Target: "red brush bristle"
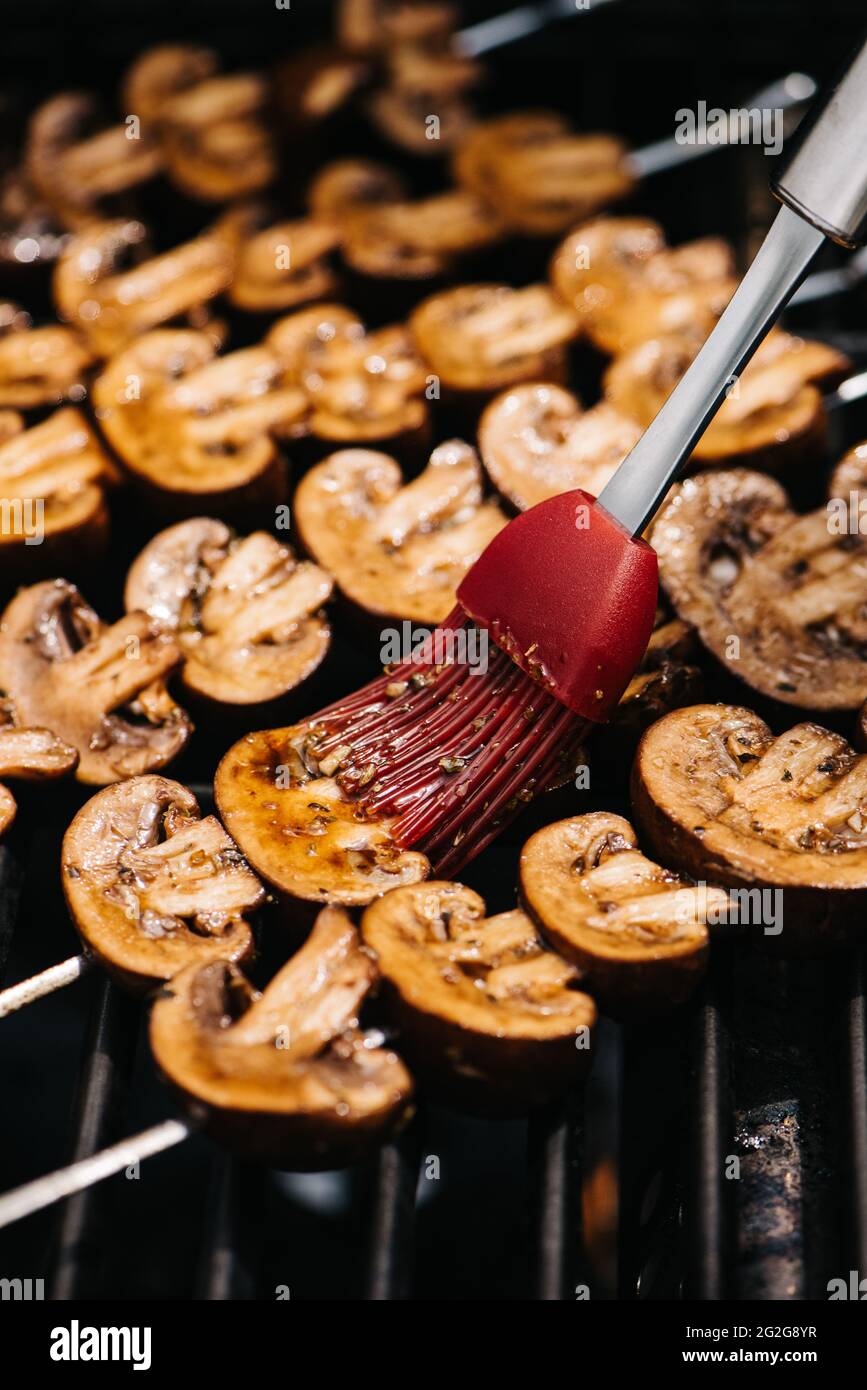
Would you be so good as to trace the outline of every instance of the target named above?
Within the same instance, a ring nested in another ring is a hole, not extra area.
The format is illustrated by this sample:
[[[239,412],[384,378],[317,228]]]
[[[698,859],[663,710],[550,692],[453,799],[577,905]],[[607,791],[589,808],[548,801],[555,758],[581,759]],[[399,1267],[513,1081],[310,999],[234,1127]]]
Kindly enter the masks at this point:
[[[366,813],[397,817],[390,833],[401,848],[413,846],[428,855],[437,874],[453,874],[484,847],[533,795],[561,778],[565,762],[587,725],[523,672],[491,641],[486,671],[460,659],[458,635],[474,627],[458,606],[425,643],[423,651],[346,699],[323,710],[309,722],[316,729],[309,748],[319,765],[336,757],[338,782]]]

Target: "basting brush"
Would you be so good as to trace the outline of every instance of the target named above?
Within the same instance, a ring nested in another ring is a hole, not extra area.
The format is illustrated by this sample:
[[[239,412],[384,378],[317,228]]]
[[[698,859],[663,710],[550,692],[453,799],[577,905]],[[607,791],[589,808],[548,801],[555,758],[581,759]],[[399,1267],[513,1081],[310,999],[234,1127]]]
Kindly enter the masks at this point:
[[[773,186],[782,205],[757,255],[718,324],[656,417],[597,500],[580,489],[546,500],[512,521],[489,545],[458,587],[458,605],[412,660],[394,668],[350,697],[332,704],[309,720],[307,752],[321,771],[334,776],[364,814],[394,817],[390,832],[397,845],[427,853],[438,876],[451,875],[489,843],[528,799],[568,777],[569,757],[589,724],[606,720],[642,658],[652,629],[658,588],[656,555],[640,537],[736,377],[793,294],[826,236],[849,248],[863,239],[867,206],[867,170],[859,147],[867,114],[867,48],[865,44],[818,119],[806,120],[796,151]],[[487,638],[491,658],[483,675],[462,657],[472,627]]]

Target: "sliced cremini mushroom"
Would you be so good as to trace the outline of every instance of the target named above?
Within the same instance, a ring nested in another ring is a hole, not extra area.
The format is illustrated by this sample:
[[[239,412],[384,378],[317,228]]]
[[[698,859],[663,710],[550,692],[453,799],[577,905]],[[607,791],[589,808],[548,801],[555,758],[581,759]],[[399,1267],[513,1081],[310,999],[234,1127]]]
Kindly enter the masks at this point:
[[[229,293],[230,301],[240,308],[251,312],[282,311],[333,293],[338,281],[328,259],[340,241],[339,229],[324,221],[309,218],[275,223],[253,233],[242,241]]]
[[[340,450],[309,471],[296,489],[293,515],[305,548],[330,572],[346,597],[369,613],[434,624],[445,618],[456,603],[455,592],[465,573],[508,520],[495,502],[484,501],[480,466],[473,448],[455,439],[436,448],[423,474],[406,484],[398,464],[390,455],[362,449]]]
[[[161,151],[170,179],[185,193],[198,200],[210,203],[242,198],[265,188],[276,176],[277,164],[273,140],[264,118],[269,89],[265,78],[253,72],[211,76],[162,100],[159,113]]]
[[[311,216],[315,219],[345,227],[349,226],[354,218],[361,217],[385,205],[404,202],[408,199],[407,187],[400,175],[386,165],[366,159],[345,159],[326,164],[315,176],[308,189],[307,200]]]
[[[34,328],[29,315],[10,302],[1,302],[0,307],[0,408],[9,407],[22,410],[60,403],[65,400],[82,400],[85,394],[84,375],[94,359],[84,339],[72,329],[55,323]]]
[[[139,117],[142,122],[151,126],[158,125],[166,101],[181,92],[188,90],[216,73],[218,69],[218,56],[211,50],[191,44],[164,44],[148,49],[138,57],[127,72],[122,85],[121,100],[126,111]]]
[[[556,293],[576,314],[592,341],[603,351],[614,356],[647,339],[670,333],[695,333],[702,341],[714,326],[738,284],[730,247],[717,238],[706,238],[668,249],[659,224],[643,218],[599,218],[575,229],[557,249],[551,262],[551,280]]]
[[[501,238],[503,227],[499,216],[475,194],[462,190],[450,190],[413,201],[386,202],[364,213],[357,212],[345,226],[342,245],[343,258],[355,270],[372,277],[405,280],[430,279],[448,270],[462,256],[483,250]]]
[[[61,859],[62,882],[67,904],[86,951],[126,987],[139,992],[170,978],[187,966],[199,967],[213,960],[243,961],[253,953],[252,931],[243,915],[264,901],[264,890],[215,816],[202,817],[195,797],[187,788],[160,775],[133,777],[99,791],[76,814],[64,836]]]
[[[20,590],[0,618],[0,687],[7,695],[16,724],[47,729],[79,751],[77,778],[84,783],[100,785],[160,768],[181,751],[188,739],[192,728],[184,711],[172,701],[163,681],[181,660],[181,650],[142,613],[131,613],[110,627],[102,622],[74,586],[65,580],[54,580]]]
[[[639,829],[654,853],[696,879],[727,887],[780,888],[782,899],[752,895],[738,907],[738,922],[756,934],[783,935],[783,944],[819,946],[863,927],[867,869],[867,756],[857,756],[843,737],[811,723],[800,724],[777,737],[759,717],[748,709],[723,704],[702,704],[670,713],[644,733],[633,770],[632,799]]]
[[[525,381],[560,377],[565,367],[565,346],[578,334],[578,319],[542,284],[513,289],[505,285],[479,284],[462,286],[429,297],[411,314],[410,327],[422,356],[445,387],[460,391],[492,391]]]
[[[495,486],[518,510],[524,510],[552,496],[580,487],[597,497],[618,466],[640,437],[641,429],[634,421],[604,401],[585,411],[574,394],[552,383],[532,383],[511,388],[495,397],[485,409],[478,428],[479,448],[486,471]]]
[[[25,168],[32,185],[67,227],[78,230],[98,216],[104,200],[143,184],[158,173],[162,164],[161,151],[149,128],[135,128],[123,123],[90,133],[98,122],[98,113],[93,98],[84,92],[68,92],[52,97],[37,110],[31,119],[26,137]]]
[[[199,514],[204,510],[230,514],[237,506],[276,505],[287,500],[285,465],[274,439],[302,428],[308,409],[306,394],[286,380],[284,364],[265,344],[217,357],[210,336],[200,332],[166,329],[144,334],[137,342],[112,358],[94,384],[92,396],[102,430],[124,464],[164,511]]]
[[[375,954],[382,974],[385,996],[412,1069],[456,1100],[490,1112],[511,1113],[546,1103],[571,1084],[590,1061],[591,1032],[597,1016],[593,1000],[578,989],[579,975],[564,959],[545,948],[531,919],[519,909],[486,918],[484,899],[459,883],[430,881],[390,891],[366,909],[362,922],[362,938]]]
[[[153,538],[133,563],[126,581],[125,604],[128,611],[142,610],[167,631],[174,633],[185,657],[181,677],[184,687],[208,700],[231,706],[245,706],[278,699],[307,679],[323,660],[330,644],[330,629],[321,609],[334,588],[330,576],[313,563],[296,561],[291,549],[263,530],[238,539],[223,522],[203,517],[181,522]]]
[[[575,222],[628,196],[636,181],[628,166],[626,146],[612,135],[576,135],[561,115],[547,111],[515,112],[474,125],[458,146],[453,164],[456,181],[488,201],[511,228],[533,235],[548,236],[563,232]]]
[[[730,386],[727,398],[694,449],[693,460],[707,467],[741,462],[778,469],[804,457],[824,439],[825,417],[819,386],[829,386],[841,380],[851,366],[848,359],[833,347],[776,330],[767,336],[736,382]],[[665,335],[650,339],[621,354],[609,367],[603,380],[606,397],[616,409],[646,428],[691,363],[701,344],[699,334],[684,335]]]
[[[364,1158],[408,1119],[413,1087],[408,1071],[377,1030],[363,1030],[358,1016],[376,980],[376,969],[347,914],[329,908],[320,914],[310,938],[259,994],[228,960],[187,968],[161,991],[151,1013],[150,1041],[156,1063],[175,1092],[209,1134],[234,1151],[276,1167],[304,1170],[339,1168]]]
[[[56,779],[74,772],[79,760],[78,751],[49,729],[24,726],[17,723],[13,704],[7,699],[0,699],[0,778],[33,782]],[[14,796],[4,784],[0,781],[0,836],[6,832],[14,819],[17,809]]]
[[[15,429],[6,411],[7,428],[0,427],[0,566],[15,565],[22,576],[25,570],[48,569],[64,560],[73,561],[95,556],[106,542],[109,523],[105,497],[106,488],[117,481],[117,471],[85,417],[76,407],[65,407],[26,431],[19,416]]]
[[[108,356],[145,331],[187,314],[204,320],[202,306],[229,286],[236,261],[239,234],[245,220],[229,213],[195,239],[162,254],[143,260],[146,230],[140,222],[120,220],[94,223],[71,239],[55,266],[53,288],[58,315],[81,332],[96,355]]]
[[[705,646],[739,679],[774,700],[808,709],[856,709],[867,694],[867,633],[863,617],[867,596],[867,540],[858,530],[858,490],[864,488],[867,451],[853,451],[831,481],[831,495],[839,502],[803,516],[795,515],[781,486],[765,475],[741,469],[712,471],[688,479],[674,490],[652,529],[652,542],[658,554],[663,586],[679,616],[694,626]]]
[[[415,156],[435,158],[451,152],[468,135],[475,118],[467,97],[481,79],[482,73],[479,63],[455,51],[448,30],[437,33],[408,36],[390,44],[384,58],[384,78],[368,99],[367,110],[375,127],[386,140]]]
[[[362,906],[392,888],[424,879],[430,868],[425,855],[399,849],[390,836],[391,818],[366,816],[356,801],[347,797],[331,774],[336,768],[317,764],[314,753],[316,726],[300,725],[250,734],[235,744],[223,758],[215,775],[215,795],[222,820],[255,870],[281,893],[307,903],[333,904],[348,908]]]
[[[356,53],[375,53],[396,42],[422,42],[435,40],[451,33],[457,24],[458,10],[456,5],[437,0],[339,0],[336,17],[336,34],[341,47]]]
[[[633,827],[621,816],[599,811],[557,822],[535,833],[523,847],[520,858],[520,889],[522,902],[550,945],[578,968],[581,982],[607,1013],[637,1015],[657,1013],[676,1007],[694,991],[707,968],[709,938],[706,919],[716,913],[724,920],[729,897],[721,890],[700,891],[682,878],[652,862],[640,852]]]
[[[370,333],[352,312],[337,304],[319,304],[299,311],[278,321],[265,337],[265,345],[277,355],[288,380],[303,388],[310,406],[305,428],[317,439],[337,444],[372,444],[400,439],[408,445],[424,436],[429,415],[423,396],[428,378],[409,331],[402,325],[391,325]]]

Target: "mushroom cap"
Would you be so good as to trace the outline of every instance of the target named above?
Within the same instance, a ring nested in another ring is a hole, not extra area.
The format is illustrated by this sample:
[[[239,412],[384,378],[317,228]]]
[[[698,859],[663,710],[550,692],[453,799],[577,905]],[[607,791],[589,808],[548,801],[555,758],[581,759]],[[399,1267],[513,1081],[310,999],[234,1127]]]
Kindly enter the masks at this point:
[[[193,312],[229,286],[235,266],[238,241],[246,220],[241,214],[229,213],[194,239],[159,255],[144,258],[145,228],[139,221],[123,219],[91,223],[71,239],[59,257],[53,276],[53,293],[59,317],[79,330],[96,353],[103,357],[119,351],[125,344],[163,323]]]
[[[86,370],[92,363],[93,357],[84,340],[70,328],[57,324],[32,327],[28,316],[11,304],[1,304],[0,312],[0,408],[28,409],[57,404],[68,398],[81,399],[86,391],[83,384]]]
[[[291,431],[307,414],[306,396],[295,386],[284,384],[283,365],[266,346],[250,347],[218,358],[206,333],[166,329],[144,334],[135,344],[113,357],[93,386],[93,400],[105,435],[127,468],[150,488],[183,508],[208,504],[226,509],[253,492],[280,502],[285,495],[284,469],[273,436]]]
[[[71,583],[57,579],[22,589],[7,607],[0,621],[0,686],[7,694],[17,725],[48,729],[79,752],[78,781],[100,785],[162,767],[184,747],[192,730],[188,718],[168,694],[163,680],[181,659],[180,649],[142,613],[131,613],[112,626],[104,625]]]
[[[570,225],[630,194],[636,181],[628,166],[626,145],[610,134],[575,134],[560,114],[544,111],[526,111],[475,123],[460,143],[452,164],[457,181],[489,201],[511,228],[533,235],[546,236],[562,233]]]
[[[97,104],[89,94],[82,92],[65,92],[52,97],[41,105],[31,118],[26,138],[25,165],[28,177],[39,194],[54,210],[65,225],[71,228],[83,227],[97,216],[100,201],[148,181],[158,173],[162,164],[160,148],[148,130],[140,130],[136,139],[130,139],[125,123],[93,130],[99,123]]]
[[[25,557],[32,567],[38,563],[47,569],[61,539],[89,539],[91,545],[108,524],[104,490],[117,481],[117,471],[84,415],[75,407],[65,407],[27,430],[18,416],[16,430],[10,420],[7,438],[0,438],[0,490],[4,523],[0,531],[0,561],[23,565]]]
[[[867,822],[860,810],[867,796],[867,756],[856,754],[843,737],[811,723],[800,724],[776,738],[765,722],[749,709],[722,704],[701,704],[672,712],[645,731],[633,769],[632,797],[639,828],[655,852],[693,877],[724,885],[771,886],[787,890],[812,889],[853,898],[867,887]]]
[[[17,726],[13,721],[13,711],[0,702],[0,777],[32,781],[52,780],[67,775],[75,770],[79,759],[78,751],[47,729]],[[14,795],[0,783],[0,836],[12,825],[17,809]]]
[[[492,538],[506,525],[506,517],[495,503],[483,501],[480,466],[474,450],[456,439],[436,448],[425,471],[410,483],[405,483],[398,463],[388,455],[364,449],[340,450],[310,470],[300,482],[294,498],[294,518],[305,547],[335,578],[344,595],[369,613],[434,624],[444,619],[456,604],[456,587]]]
[[[455,390],[487,391],[500,389],[517,383],[546,377],[561,364],[564,346],[579,332],[576,316],[544,285],[538,284],[518,289],[496,284],[464,285],[436,294],[423,301],[410,316],[410,327],[420,352],[444,385]]]
[[[350,907],[363,906],[389,889],[423,879],[429,871],[428,859],[418,852],[399,850],[389,835],[390,817],[365,817],[357,803],[348,799],[335,778],[320,773],[308,749],[311,727],[301,724],[247,735],[226,752],[215,773],[214,791],[221,817],[253,868],[270,884],[291,899]]]
[[[157,997],[151,1014],[150,1039],[155,1060],[174,1090],[213,1136],[234,1150],[279,1167],[307,1170],[338,1167],[362,1158],[407,1120],[413,1080],[398,1057],[358,1025],[358,1013],[376,977],[376,970],[347,914],[328,908],[319,914],[310,938],[259,995],[234,964],[224,961],[186,968]]]
[[[704,238],[668,249],[659,225],[645,218],[599,218],[573,230],[555,252],[551,264],[551,282],[562,301],[570,306],[597,347],[613,356],[649,339],[667,333],[694,333],[706,338],[738,284],[730,248],[718,238]]]
[[[342,251],[345,261],[354,269],[369,276],[402,280],[429,279],[443,273],[457,257],[492,246],[503,234],[501,219],[477,195],[461,190],[449,190],[424,199],[413,201],[385,202],[365,212],[356,212],[348,222],[344,232]]]
[[[530,918],[519,909],[486,919],[484,900],[459,883],[432,881],[394,889],[365,909],[361,934],[377,958],[385,988],[414,1068],[465,1100],[502,1113],[545,1103],[571,1082],[589,1058],[589,1050],[575,1040],[586,1040],[597,1016],[593,1000],[575,989],[578,978],[573,968],[543,945]]]
[[[690,995],[704,974],[708,953],[707,908],[724,912],[728,896],[718,888],[703,893],[675,874],[650,861],[640,852],[633,829],[623,817],[600,811],[558,822],[535,833],[523,847],[520,860],[520,888],[523,905],[552,947],[578,968],[582,983],[608,1012],[645,1014],[675,1007]]]
[[[421,397],[429,378],[406,326],[397,323],[369,333],[354,313],[341,305],[324,303],[296,311],[275,323],[265,338],[265,346],[278,357],[287,379],[305,391],[310,413],[304,426],[314,437],[338,444],[370,444],[422,432],[427,420],[427,406]]]
[[[536,382],[515,386],[495,397],[485,409],[478,428],[479,448],[485,468],[495,487],[521,512],[559,493],[581,488],[597,497],[642,433],[636,423],[604,401],[585,411],[575,395],[556,384]]]
[[[319,170],[310,183],[307,195],[308,207],[313,218],[345,227],[354,218],[386,204],[407,201],[407,187],[399,174],[384,164],[364,159],[334,160]]]
[[[274,223],[253,232],[241,244],[229,292],[230,301],[241,309],[253,312],[281,311],[327,296],[335,291],[337,279],[328,262],[328,257],[339,245],[340,237],[337,227],[325,221],[307,218]]]
[[[703,466],[751,460],[778,467],[824,432],[824,411],[817,385],[828,386],[843,378],[850,365],[847,357],[826,344],[796,337],[776,329],[764,340],[694,449],[692,459]],[[622,354],[609,366],[604,379],[605,394],[613,406],[645,428],[650,423],[693,359],[700,345],[700,336],[671,334],[649,339]]]
[[[156,535],[135,560],[126,579],[125,600],[127,611],[142,610],[163,628],[174,633],[185,657],[181,677],[186,687],[211,700],[230,705],[247,705],[277,699],[302,683],[319,666],[330,646],[330,629],[320,610],[334,588],[330,576],[313,563],[296,561],[291,549],[263,530],[236,541],[224,523],[203,516],[182,522]]]
[[[836,514],[830,505],[803,516],[795,515],[781,486],[765,475],[741,469],[714,471],[691,477],[674,489],[652,528],[651,539],[659,557],[661,581],[679,617],[694,625],[704,645],[740,679],[774,700],[808,709],[856,709],[867,694],[867,638],[862,611],[867,598],[867,543],[859,531],[853,479],[864,479],[867,450],[854,450],[832,477],[830,493],[839,500]]]
[[[242,961],[253,953],[253,937],[243,915],[264,900],[264,890],[215,816],[202,817],[194,795],[181,785],[159,775],[144,775],[116,783],[93,796],[75,816],[64,837],[61,858],[63,887],[69,909],[86,950],[127,987],[144,991],[188,966],[200,967],[212,960]]]
[[[161,149],[169,177],[184,193],[204,203],[222,203],[250,196],[272,183],[276,173],[276,155],[273,138],[263,119],[269,92],[267,80],[254,72],[209,76],[165,98],[160,107]]]

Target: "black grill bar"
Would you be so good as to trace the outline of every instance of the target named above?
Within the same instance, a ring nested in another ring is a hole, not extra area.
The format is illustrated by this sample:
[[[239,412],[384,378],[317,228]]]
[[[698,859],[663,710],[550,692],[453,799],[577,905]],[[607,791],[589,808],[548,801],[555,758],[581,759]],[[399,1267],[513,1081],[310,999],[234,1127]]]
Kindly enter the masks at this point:
[[[70,1163],[90,1156],[121,1137],[123,1115],[135,1053],[140,1013],[139,1002],[125,995],[105,977],[100,981],[90,1015],[75,1111],[74,1132]],[[67,1199],[62,1207],[57,1230],[52,1274],[49,1287],[51,1299],[65,1300],[98,1296],[111,1198],[111,1184],[101,1183]]]
[[[564,1104],[547,1108],[532,1117],[528,1126],[528,1156],[530,1199],[530,1229],[533,1287],[533,1298],[546,1301],[563,1300],[574,1297],[575,1286],[586,1279],[582,1237],[582,1179],[584,1136],[584,1088],[569,1097]]]
[[[255,1294],[255,1280],[246,1251],[249,1212],[244,1201],[248,1181],[260,1182],[261,1175],[249,1173],[245,1164],[219,1151],[214,1158],[207,1213],[205,1219],[205,1238],[200,1259],[196,1296],[210,1301],[229,1301],[254,1298]]]
[[[729,1185],[725,1178],[725,1156],[731,1149],[732,1133],[728,1012],[731,978],[731,960],[729,948],[722,946],[717,949],[692,1023],[692,1117],[688,1171],[686,1263],[685,1295],[700,1300],[721,1300],[727,1296],[727,1275],[731,1257]]]
[[[415,1212],[421,1153],[420,1123],[418,1116],[405,1132],[381,1149],[376,1161],[375,1196],[370,1236],[366,1298],[372,1301],[404,1300],[410,1297],[413,1265]]]
[[[867,1270],[867,1000],[864,995],[867,984],[867,953],[863,948],[854,953],[850,976],[850,990],[848,1004],[848,1064],[850,1135],[852,1230],[852,1259],[862,1278]]]

